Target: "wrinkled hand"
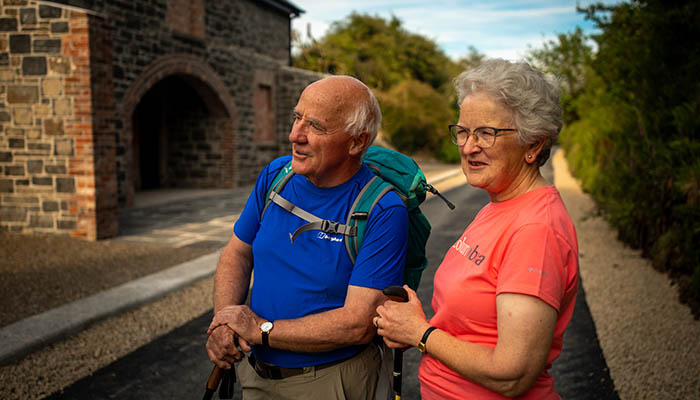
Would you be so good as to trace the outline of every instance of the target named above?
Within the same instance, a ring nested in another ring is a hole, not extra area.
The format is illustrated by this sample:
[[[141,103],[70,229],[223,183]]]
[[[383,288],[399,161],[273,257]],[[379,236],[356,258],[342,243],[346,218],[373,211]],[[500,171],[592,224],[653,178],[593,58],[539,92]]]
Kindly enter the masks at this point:
[[[375,318],[374,322],[378,329],[377,331],[383,338],[388,347],[393,348],[402,348],[408,346],[417,346],[425,330],[430,326],[427,321],[420,302],[415,291],[404,285],[408,295],[408,302],[398,302],[390,300],[386,301],[383,305],[378,306],[376,311],[380,315]]]
[[[237,340],[242,349],[245,342],[237,338],[235,332],[225,325],[222,325],[212,330],[206,344],[207,353],[211,361],[219,367],[223,369],[231,369],[234,363],[241,360],[244,355],[236,345]],[[247,342],[244,347],[248,347]]]
[[[240,345],[242,350],[247,352],[251,350],[250,345],[261,344],[260,326],[265,320],[257,316],[248,306],[242,305],[236,305],[234,306],[228,306],[223,308],[216,313],[208,329],[207,333],[211,335],[219,326],[226,326],[238,335]]]

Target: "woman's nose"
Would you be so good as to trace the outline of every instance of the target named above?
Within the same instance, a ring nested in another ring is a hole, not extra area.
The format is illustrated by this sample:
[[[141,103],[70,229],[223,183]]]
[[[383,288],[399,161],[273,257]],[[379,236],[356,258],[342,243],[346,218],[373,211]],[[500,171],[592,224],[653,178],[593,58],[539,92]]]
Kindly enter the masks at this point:
[[[464,145],[460,147],[460,152],[466,155],[474,153],[480,151],[481,149],[482,148],[477,145],[477,139],[476,135],[472,134],[470,134],[467,138],[467,140]]]

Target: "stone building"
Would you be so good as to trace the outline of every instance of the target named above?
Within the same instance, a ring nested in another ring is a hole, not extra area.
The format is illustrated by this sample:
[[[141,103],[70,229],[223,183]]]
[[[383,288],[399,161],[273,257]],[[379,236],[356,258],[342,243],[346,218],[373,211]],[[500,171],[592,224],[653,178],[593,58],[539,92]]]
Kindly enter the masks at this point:
[[[319,75],[290,67],[291,19],[303,11],[286,0],[70,0],[59,1],[0,0],[0,230],[15,232],[58,232],[93,240],[115,236],[118,232],[118,209],[133,204],[135,193],[141,190],[171,187],[204,188],[229,188],[252,183],[260,169],[273,158],[290,150],[287,139],[292,109],[303,87]]]

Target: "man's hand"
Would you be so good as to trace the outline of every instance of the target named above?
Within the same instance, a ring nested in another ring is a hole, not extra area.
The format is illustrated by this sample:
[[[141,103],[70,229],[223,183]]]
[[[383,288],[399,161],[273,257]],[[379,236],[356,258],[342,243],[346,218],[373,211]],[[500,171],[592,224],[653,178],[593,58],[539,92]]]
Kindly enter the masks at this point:
[[[247,352],[251,350],[249,345],[257,344],[261,344],[261,339],[260,326],[265,320],[256,315],[247,305],[236,305],[234,306],[228,306],[223,308],[216,313],[211,323],[207,332],[211,335],[218,327],[225,326],[237,334],[239,338],[241,349]]]
[[[225,305],[236,304],[242,304],[246,299],[252,271],[252,249],[250,245],[240,240],[233,234],[230,241],[222,251],[216,271],[214,282],[214,310],[219,311],[226,309]],[[218,326],[226,323],[211,326],[208,332],[209,336],[206,346],[208,355],[211,361],[221,368],[228,369],[237,361],[243,358],[241,350],[247,352],[251,350],[248,342],[240,337],[240,333],[232,326]]]
[[[211,330],[210,335],[207,341],[206,346],[207,352],[209,359],[219,367],[223,369],[230,369],[234,363],[241,360],[244,355],[242,352],[243,347],[249,348],[248,344],[236,337],[235,332],[225,325],[223,325]],[[237,342],[241,346],[241,350],[236,346]]]

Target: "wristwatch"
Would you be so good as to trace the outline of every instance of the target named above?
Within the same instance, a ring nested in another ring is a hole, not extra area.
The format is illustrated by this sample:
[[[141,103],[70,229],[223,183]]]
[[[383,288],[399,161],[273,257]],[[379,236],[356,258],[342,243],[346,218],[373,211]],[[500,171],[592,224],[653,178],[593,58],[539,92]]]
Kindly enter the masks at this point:
[[[270,321],[266,321],[260,326],[262,338],[262,345],[265,347],[269,347],[269,335],[274,326],[272,322]]]

